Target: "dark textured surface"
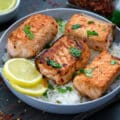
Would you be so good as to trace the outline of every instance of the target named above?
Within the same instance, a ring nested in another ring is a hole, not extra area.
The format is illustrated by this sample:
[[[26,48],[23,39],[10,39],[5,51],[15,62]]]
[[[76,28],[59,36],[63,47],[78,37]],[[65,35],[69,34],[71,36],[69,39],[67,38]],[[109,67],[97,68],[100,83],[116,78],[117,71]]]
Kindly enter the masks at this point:
[[[79,120],[92,114],[98,110],[91,111],[87,113],[78,114],[74,115],[63,115],[51,114],[43,111],[37,110],[28,106],[19,100],[10,92],[2,81],[1,77],[0,80],[0,111],[13,116],[10,120],[20,118],[23,120]],[[43,10],[48,8],[65,7],[66,7],[66,0],[21,0],[21,2],[18,13],[17,14],[13,19],[6,23],[2,24],[0,24],[0,37],[4,31],[14,22],[20,18],[32,12],[38,11],[39,10]],[[104,120],[108,119],[113,120],[119,120],[120,118],[119,114],[120,112],[120,105],[119,101],[115,103],[106,108],[101,111],[96,113],[88,119],[91,120]]]

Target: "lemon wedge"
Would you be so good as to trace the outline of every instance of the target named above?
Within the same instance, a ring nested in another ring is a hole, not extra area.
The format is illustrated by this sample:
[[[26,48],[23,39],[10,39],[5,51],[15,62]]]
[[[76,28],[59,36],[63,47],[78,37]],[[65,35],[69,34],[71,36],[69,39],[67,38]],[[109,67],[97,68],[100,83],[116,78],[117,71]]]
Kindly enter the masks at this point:
[[[33,62],[29,60],[22,58],[13,58],[15,59],[11,59],[6,62],[3,68],[3,74],[8,80],[14,84],[16,84],[23,87],[32,87],[38,84],[42,79],[42,75],[37,71]]]
[[[3,1],[5,0],[0,0],[0,12],[6,12],[14,7],[16,3],[16,0],[7,0]]]
[[[12,83],[10,83],[13,88],[17,91],[23,94],[35,97],[39,97],[43,95],[43,92],[44,94],[48,87],[48,84],[46,80],[42,79],[39,84],[34,87],[29,88],[25,88],[15,84],[11,82]]]

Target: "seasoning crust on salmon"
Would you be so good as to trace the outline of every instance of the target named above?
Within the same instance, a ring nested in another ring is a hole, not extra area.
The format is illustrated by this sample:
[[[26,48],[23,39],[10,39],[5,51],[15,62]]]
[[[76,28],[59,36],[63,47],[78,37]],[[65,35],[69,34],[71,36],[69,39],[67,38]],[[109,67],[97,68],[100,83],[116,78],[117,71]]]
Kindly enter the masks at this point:
[[[105,22],[101,20],[97,19],[87,15],[81,14],[74,14],[70,19],[66,25],[65,32],[65,34],[71,36],[71,37],[80,38],[82,40],[86,41],[89,47],[94,49],[100,51],[108,49],[108,48],[111,44],[113,40],[114,32],[115,25],[114,25],[111,23]]]
[[[109,53],[106,51],[104,51],[94,59],[91,64],[86,67],[85,68],[84,72],[80,74],[74,78],[73,83],[76,89],[83,95],[88,97],[92,99],[96,99],[103,95],[104,93],[109,87],[113,82],[118,75],[120,75],[120,59],[114,57]]]
[[[15,57],[21,57],[28,58],[36,56],[45,46],[48,43],[53,40],[53,39],[56,35],[58,31],[58,26],[54,18],[53,17],[41,14],[35,14],[26,19],[20,26],[11,33],[8,39],[7,46],[7,50],[10,56]]]
[[[81,40],[77,40],[77,41],[70,38],[66,36],[64,36],[57,40],[51,48],[43,52],[35,61],[36,66],[39,71],[45,76],[51,80],[55,81],[57,84],[62,85],[66,83],[71,80],[74,72],[80,68],[85,67],[88,61],[90,56],[90,52],[88,46]]]

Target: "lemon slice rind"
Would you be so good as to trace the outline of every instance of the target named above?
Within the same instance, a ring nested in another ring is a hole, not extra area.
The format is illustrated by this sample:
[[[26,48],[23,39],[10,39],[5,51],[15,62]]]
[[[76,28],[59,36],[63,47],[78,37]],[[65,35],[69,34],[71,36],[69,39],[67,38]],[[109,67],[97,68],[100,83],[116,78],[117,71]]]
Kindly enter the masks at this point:
[[[31,62],[23,58],[18,58],[20,59],[17,58],[13,58],[15,59],[8,60],[5,64],[3,68],[3,74],[6,78],[7,79],[11,82],[24,87],[31,87],[37,85],[42,79],[42,75],[41,74],[37,75],[39,76],[34,79],[30,81],[21,79],[20,78],[16,78],[16,76],[15,76],[9,71],[9,67],[8,67],[11,61],[12,62],[15,60],[20,60],[29,62],[29,64],[31,64],[34,68],[34,63]]]
[[[13,88],[17,91],[23,94],[35,97],[39,97],[43,95],[43,92],[44,94],[47,89],[47,87],[45,87],[45,86],[41,84],[41,86],[40,84],[38,88],[37,86],[38,89],[35,88],[37,87],[30,89],[32,88],[25,88],[15,84],[11,82],[12,83],[10,83]]]

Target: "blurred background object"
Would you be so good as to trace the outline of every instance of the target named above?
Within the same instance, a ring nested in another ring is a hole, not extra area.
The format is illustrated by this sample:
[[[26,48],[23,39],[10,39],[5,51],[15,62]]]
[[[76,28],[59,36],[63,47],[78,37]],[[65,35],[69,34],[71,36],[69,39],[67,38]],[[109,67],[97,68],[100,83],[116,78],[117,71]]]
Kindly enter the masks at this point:
[[[3,1],[5,0],[0,0],[0,23],[3,23],[10,20],[16,15],[20,4],[20,0],[7,0]]]
[[[120,28],[120,0],[68,0],[68,4],[73,7],[77,7],[77,8],[89,10],[102,15],[106,17],[110,20],[115,24],[119,26]]]
[[[114,8],[113,5],[113,1],[111,0],[68,0],[69,2],[70,3],[75,5],[84,9],[87,9],[95,12],[106,16],[110,16],[111,15]]]

